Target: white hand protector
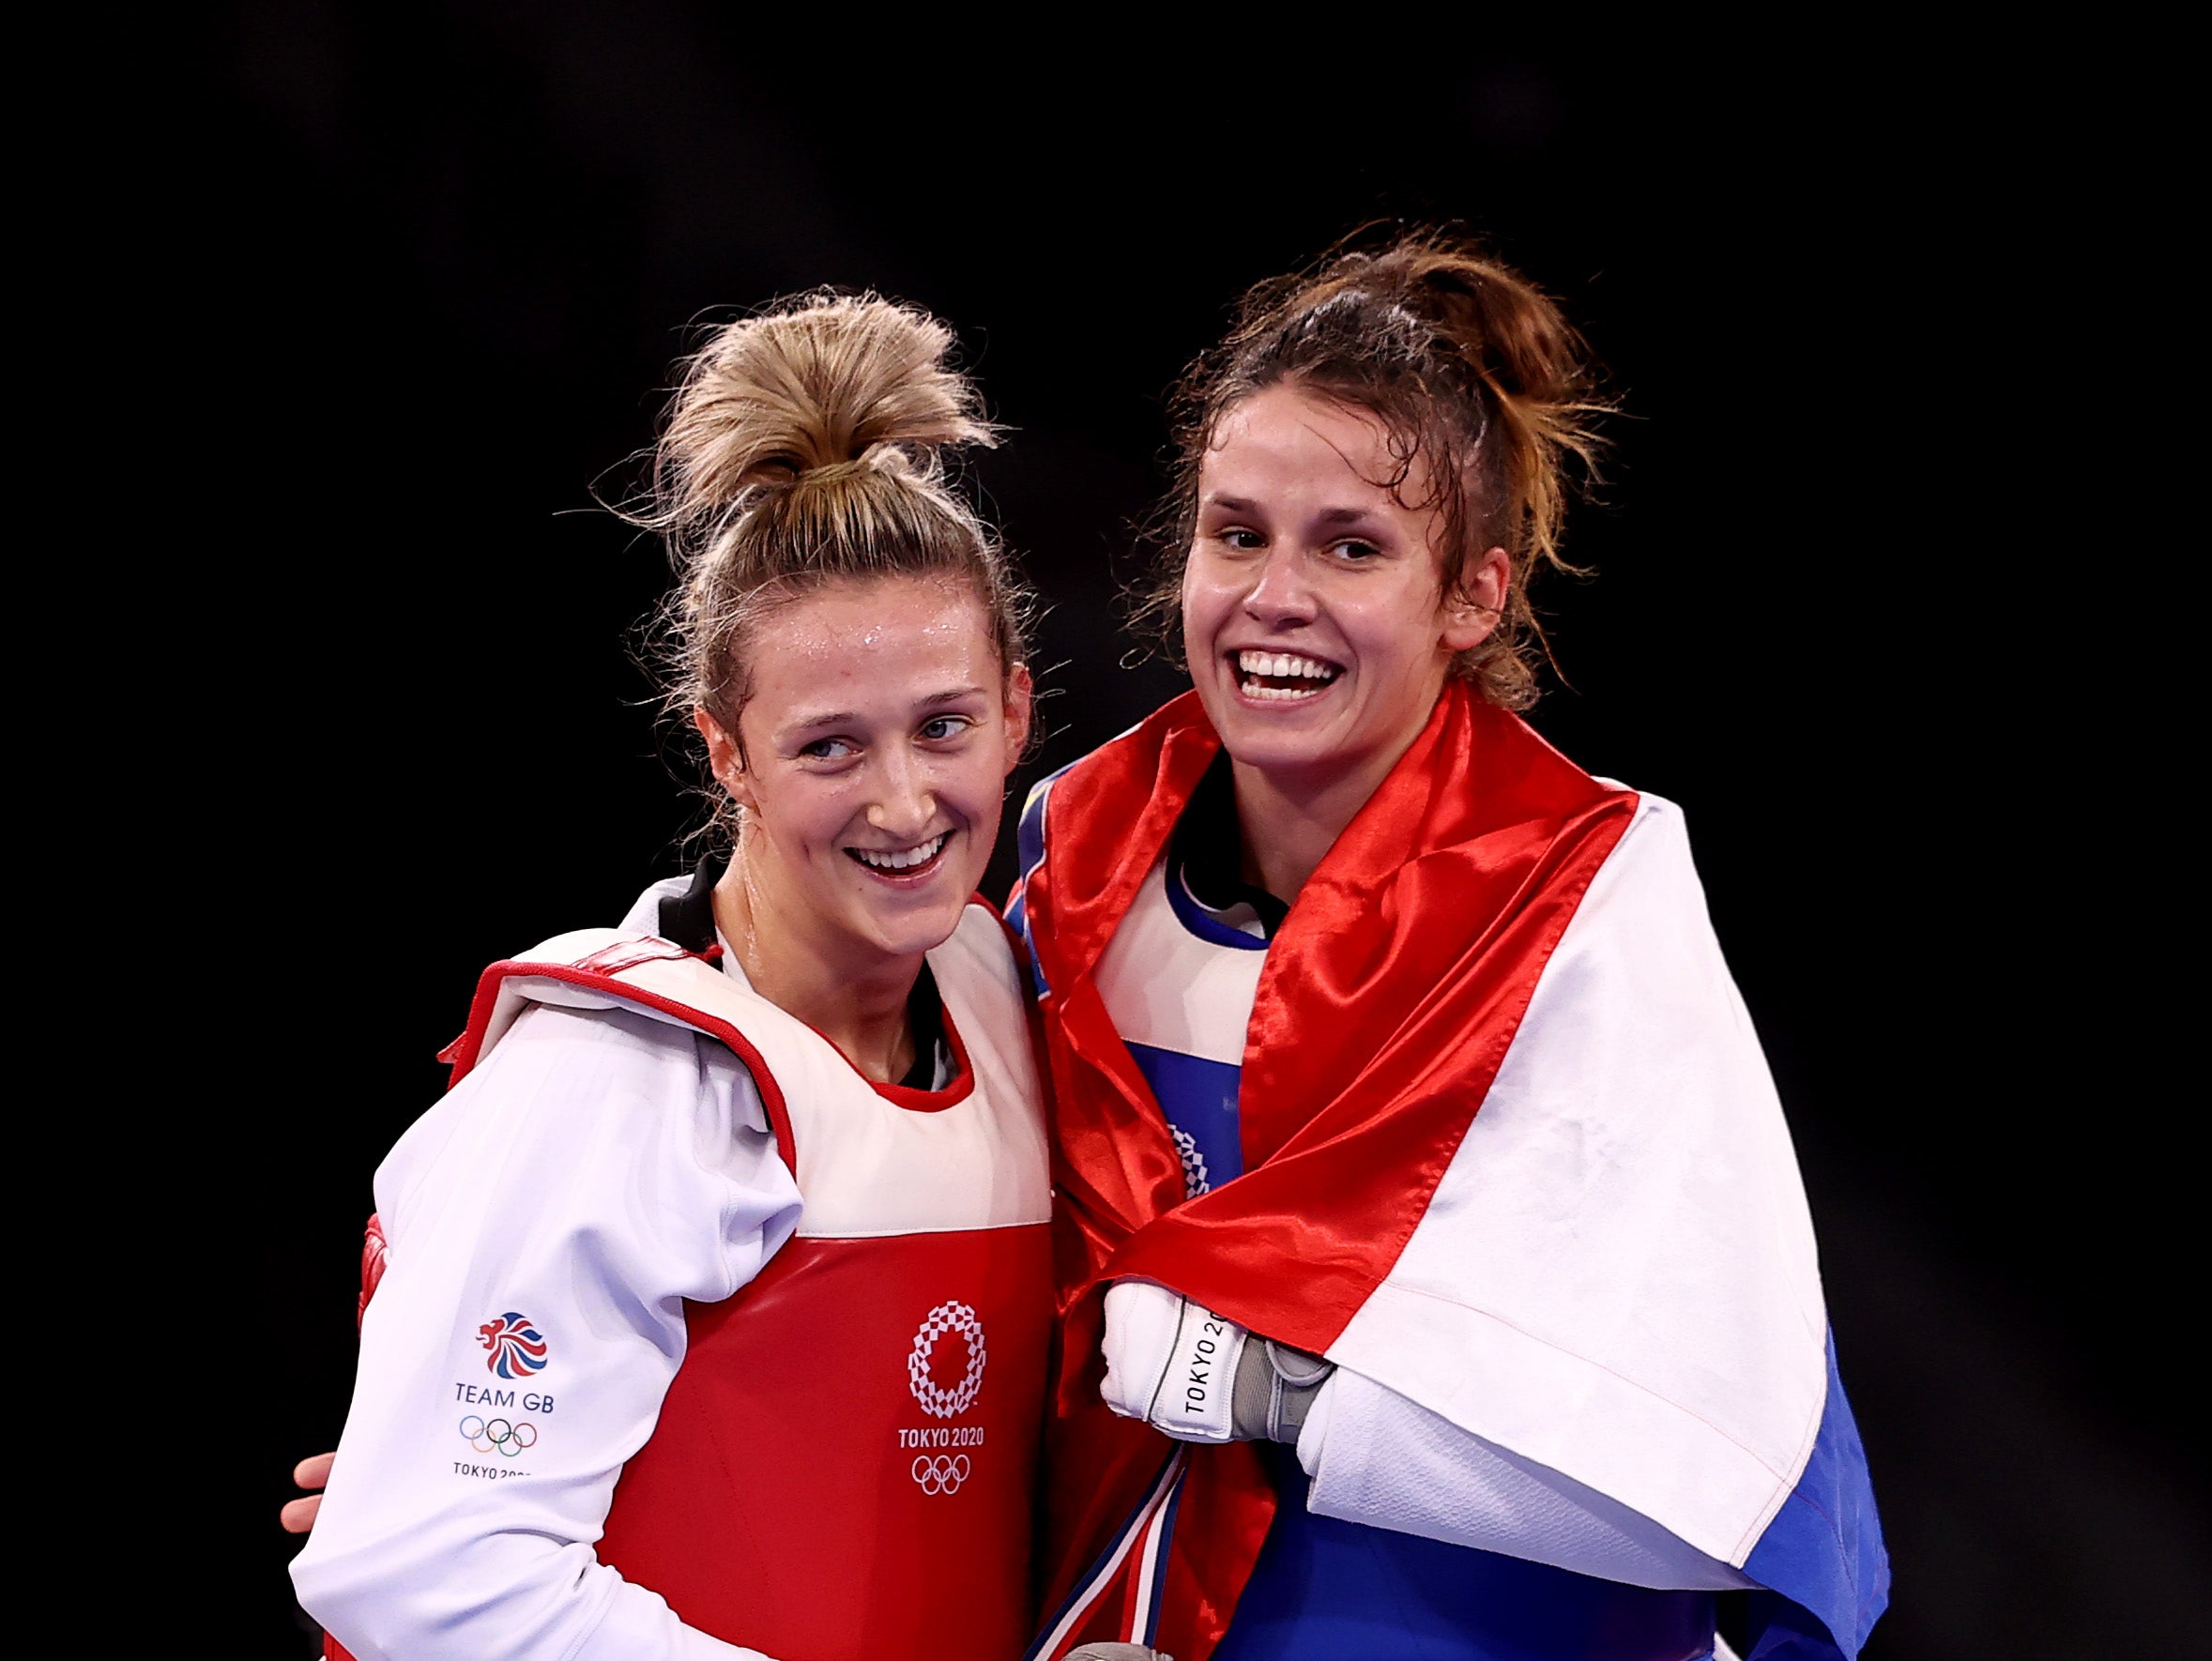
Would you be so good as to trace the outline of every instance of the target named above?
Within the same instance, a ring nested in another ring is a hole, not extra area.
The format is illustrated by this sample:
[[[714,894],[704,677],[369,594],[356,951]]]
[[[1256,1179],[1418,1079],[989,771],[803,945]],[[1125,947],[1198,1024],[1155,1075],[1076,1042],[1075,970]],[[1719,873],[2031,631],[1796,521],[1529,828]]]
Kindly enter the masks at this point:
[[[1143,1280],[1121,1280],[1109,1287],[1105,1299],[1106,1376],[1101,1392],[1106,1404],[1119,1415],[1144,1420],[1177,1440],[1222,1443],[1234,1439],[1233,1387],[1239,1361],[1249,1338],[1245,1330],[1164,1287]]]
[[[1111,1410],[1123,1416],[1143,1419],[1178,1440],[1215,1442],[1263,1439],[1294,1444],[1320,1389],[1335,1370],[1333,1363],[1257,1334],[1151,1281],[1124,1280],[1106,1291],[1105,1351],[1108,1370],[1101,1394]]]
[[[1173,1657],[1141,1644],[1119,1642],[1096,1642],[1086,1644],[1068,1653],[1065,1661],[1173,1661]]]

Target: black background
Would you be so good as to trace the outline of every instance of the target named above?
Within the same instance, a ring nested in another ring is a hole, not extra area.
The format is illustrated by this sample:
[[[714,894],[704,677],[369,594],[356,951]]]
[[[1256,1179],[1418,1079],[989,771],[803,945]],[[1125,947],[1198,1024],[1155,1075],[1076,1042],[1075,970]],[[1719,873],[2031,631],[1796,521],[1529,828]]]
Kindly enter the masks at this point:
[[[1838,1348],[1882,1498],[1898,1584],[1873,1658],[2180,1653],[2207,1540],[2184,1480],[2194,1394],[2159,1316],[2188,1179],[2166,1139],[2181,1105],[2150,1059],[2174,994],[2125,952],[2116,897],[2141,876],[2129,834],[2162,794],[2128,750],[2127,607],[2109,541],[2139,490],[2098,459],[2095,391],[2132,286],[2095,160],[2043,119],[2067,76],[1967,50],[1571,26],[1518,42],[1335,23],[1254,40],[1073,14],[1003,34],[915,13],[897,24],[651,2],[621,8],[236,6],[183,50],[186,344],[146,372],[192,389],[181,445],[200,496],[224,503],[221,556],[192,570],[193,675],[226,739],[173,754],[154,784],[214,826],[181,892],[188,921],[270,944],[245,1048],[234,1027],[188,1061],[228,1080],[207,1199],[244,1240],[243,1307],[206,1323],[254,1410],[220,1450],[220,1574],[241,1591],[234,1653],[304,1654],[273,1517],[291,1459],[333,1442],[350,1387],[355,1255],[375,1161],[441,1086],[435,1063],[482,963],[558,929],[616,919],[639,886],[676,868],[690,812],[628,653],[666,574],[659,551],[592,505],[649,437],[671,362],[706,323],[819,282],[874,286],[946,316],[1012,437],[975,475],[1052,609],[1041,628],[1049,741],[1016,786],[1127,725],[1180,685],[1164,665],[1119,666],[1115,581],[1159,480],[1160,394],[1242,290],[1377,216],[1458,221],[1564,297],[1626,404],[1605,499],[1572,519],[1569,551],[1598,573],[1544,596],[1564,675],[1533,719],[1578,761],[1684,803],[1718,928],[1784,1087],[1815,1212]]]

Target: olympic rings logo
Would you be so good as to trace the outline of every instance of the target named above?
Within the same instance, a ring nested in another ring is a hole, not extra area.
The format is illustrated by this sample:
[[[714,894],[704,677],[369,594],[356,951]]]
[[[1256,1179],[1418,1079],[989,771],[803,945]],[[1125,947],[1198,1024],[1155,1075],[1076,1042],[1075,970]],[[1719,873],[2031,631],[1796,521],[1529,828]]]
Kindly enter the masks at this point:
[[[937,1418],[951,1418],[968,1410],[975,1402],[986,1361],[984,1328],[972,1307],[955,1301],[944,1303],[931,1311],[914,1341],[908,1359],[910,1389],[924,1411]],[[938,1385],[932,1377],[931,1363],[938,1339],[948,1333],[956,1333],[967,1341],[968,1364],[960,1382],[949,1391]]]
[[[956,1492],[971,1473],[970,1460],[966,1455],[918,1455],[912,1462],[911,1474],[925,1494],[952,1494]]]
[[[534,1445],[539,1437],[535,1426],[527,1422],[511,1424],[501,1417],[488,1420],[469,1414],[460,1421],[459,1431],[476,1452],[481,1454],[498,1453],[501,1456],[511,1459]]]

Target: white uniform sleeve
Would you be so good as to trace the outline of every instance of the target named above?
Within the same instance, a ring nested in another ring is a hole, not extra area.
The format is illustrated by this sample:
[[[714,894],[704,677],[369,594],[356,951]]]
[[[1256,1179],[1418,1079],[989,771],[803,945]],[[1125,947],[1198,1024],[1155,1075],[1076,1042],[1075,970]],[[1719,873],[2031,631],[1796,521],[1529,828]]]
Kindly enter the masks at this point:
[[[1307,1507],[1319,1515],[1520,1558],[1606,1579],[1654,1589],[1723,1590],[1755,1585],[1739,1571],[1695,1549],[1652,1520],[1594,1489],[1470,1433],[1359,1374],[1339,1367],[1320,1391],[1300,1436],[1297,1456],[1312,1481]]]
[[[292,1573],[301,1603],[361,1661],[546,1657],[548,1661],[702,1661],[755,1655],[685,1626],[655,1592],[626,1581],[594,1554],[620,1469],[648,1437],[686,1345],[684,1301],[719,1302],[749,1283],[795,1228],[801,1205],[747,1074],[721,1044],[628,1009],[576,1010],[540,1006],[527,1011],[480,1066],[404,1136],[379,1170],[375,1193],[390,1247],[387,1272],[366,1316],[356,1391],[322,1510]]]

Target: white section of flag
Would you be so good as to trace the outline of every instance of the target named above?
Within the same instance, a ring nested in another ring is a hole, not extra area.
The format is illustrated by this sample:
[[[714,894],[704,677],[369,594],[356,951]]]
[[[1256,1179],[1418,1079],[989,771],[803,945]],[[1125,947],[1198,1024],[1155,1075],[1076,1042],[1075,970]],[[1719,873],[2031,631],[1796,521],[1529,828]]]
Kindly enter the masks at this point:
[[[1399,1260],[1329,1351],[1331,1358],[1474,1435],[1621,1501],[1720,1562],[1740,1566],[1800,1474],[1819,1427],[1825,1395],[1824,1313],[1810,1221],[1781,1108],[1755,1035],[1710,927],[1679,809],[1646,795],[1552,954],[1490,1091]]]

